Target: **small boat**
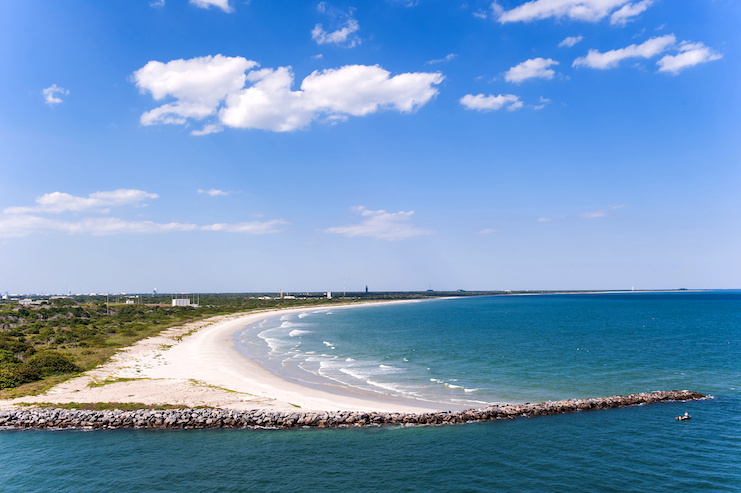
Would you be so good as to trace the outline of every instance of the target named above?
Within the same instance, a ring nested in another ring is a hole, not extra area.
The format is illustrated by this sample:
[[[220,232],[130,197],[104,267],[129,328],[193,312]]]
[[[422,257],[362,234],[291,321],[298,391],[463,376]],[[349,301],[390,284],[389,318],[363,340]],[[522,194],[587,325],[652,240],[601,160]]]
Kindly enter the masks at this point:
[[[675,420],[682,421],[691,419],[691,417],[688,412],[685,412],[683,415],[675,417]]]

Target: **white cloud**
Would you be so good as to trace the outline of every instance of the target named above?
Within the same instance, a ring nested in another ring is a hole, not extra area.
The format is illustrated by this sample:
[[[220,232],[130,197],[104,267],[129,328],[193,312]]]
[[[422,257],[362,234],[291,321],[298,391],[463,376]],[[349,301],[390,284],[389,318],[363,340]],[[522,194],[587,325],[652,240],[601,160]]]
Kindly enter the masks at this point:
[[[120,234],[149,234],[175,232],[204,231],[237,233],[258,235],[276,233],[280,231],[280,226],[289,224],[282,220],[278,220],[235,223],[222,223],[200,226],[195,224],[174,222],[166,223],[159,223],[152,221],[129,221],[117,218],[86,218],[76,221],[66,221],[31,215],[12,215],[8,216],[0,216],[0,237],[21,237],[35,234],[64,233],[74,235],[106,236]]]
[[[553,18],[560,19],[565,18],[590,22],[598,22],[617,10],[630,3],[630,0],[532,0],[509,10],[505,10],[495,2],[492,5],[492,11],[500,23],[515,22],[525,22],[542,19]]]
[[[165,0],[154,0],[148,4],[152,7],[164,7],[165,5]]]
[[[647,10],[654,2],[654,0],[644,0],[637,3],[630,3],[623,6],[612,14],[610,18],[610,23],[613,25],[624,26],[635,17]]]
[[[323,117],[330,121],[344,120],[349,116],[364,116],[384,109],[411,112],[429,102],[438,92],[435,86],[445,79],[439,72],[429,73],[405,73],[394,76],[379,66],[350,65],[321,71],[315,71],[304,79],[298,91],[291,91],[295,76],[290,67],[268,68],[245,71],[257,66],[256,62],[239,57],[226,57],[217,55],[187,60],[176,60],[166,63],[152,61],[133,74],[133,80],[142,92],[149,91],[156,101],[170,96],[176,100],[144,113],[141,117],[142,125],[165,124],[185,124],[189,121],[217,117],[218,125],[210,123],[193,134],[200,135],[220,130],[219,125],[240,128],[252,128],[279,131],[292,131],[306,127],[313,121]]]
[[[118,190],[92,193],[87,197],[76,197],[65,193],[57,192],[46,194],[36,199],[37,205],[32,207],[11,207],[4,209],[0,217],[0,237],[18,237],[41,233],[59,233],[89,235],[95,236],[134,233],[161,233],[181,231],[217,231],[250,234],[265,234],[279,232],[280,226],[289,224],[281,219],[263,221],[232,223],[219,223],[204,225],[175,222],[161,223],[148,220],[129,220],[113,217],[84,217],[73,220],[65,220],[43,215],[67,212],[83,213],[110,212],[109,207],[128,205],[140,205],[143,200],[159,198],[157,194],[136,190]],[[198,191],[212,196],[227,195],[232,193],[214,189]]]
[[[558,47],[573,47],[584,39],[583,36],[579,35],[581,36],[569,37],[565,38],[564,40],[559,43]]]
[[[556,72],[548,67],[559,64],[560,63],[552,59],[534,58],[525,61],[509,69],[504,75],[505,81],[518,83],[531,78],[539,78],[552,79]]]
[[[163,124],[185,124],[188,118],[202,119],[215,114],[219,105],[228,95],[238,91],[244,86],[246,79],[245,71],[257,66],[257,62],[240,57],[227,57],[220,55],[201,57],[187,60],[179,59],[164,63],[150,60],[145,66],[133,73],[132,79],[142,93],[149,91],[153,98],[158,101],[170,96],[177,100],[173,103],[168,103],[144,113],[140,120],[143,125]]]
[[[116,218],[86,218],[76,221],[67,221],[48,218],[32,215],[11,215],[9,216],[0,216],[0,237],[19,237],[42,233],[53,233],[84,234],[98,236],[128,233],[155,233],[173,231],[187,231],[196,229],[196,225],[179,223],[170,223],[162,224],[149,221],[127,221]]]
[[[197,136],[201,136],[208,135],[221,132],[223,131],[223,126],[219,124],[206,124],[202,129],[198,130],[192,130],[189,135]]]
[[[545,106],[551,103],[551,100],[547,98],[541,96],[539,99],[539,104],[535,105],[530,105],[531,108],[535,110],[541,110],[545,108]]]
[[[278,220],[246,222],[238,223],[219,223],[200,227],[200,230],[209,231],[251,234],[256,235],[276,233],[280,231],[280,227],[289,224],[285,221],[278,219]]]
[[[221,9],[225,12],[229,13],[233,12],[233,8],[229,5],[229,0],[190,0],[190,3],[198,7],[207,9],[211,7],[216,7]]]
[[[69,90],[59,87],[55,83],[49,87],[42,90],[42,93],[44,97],[45,103],[52,106],[62,103],[64,101],[56,95],[69,95]]]
[[[459,102],[468,109],[479,111],[495,111],[504,108],[511,111],[522,108],[523,104],[517,96],[511,94],[503,95],[501,94],[496,96],[492,95],[485,96],[481,94],[476,95],[468,94],[460,98]]]
[[[390,213],[383,210],[369,210],[362,206],[357,206],[352,208],[353,213],[359,214],[364,218],[359,224],[346,226],[328,228],[325,232],[344,235],[350,237],[362,236],[391,241],[397,241],[423,235],[429,235],[435,232],[417,228],[409,223],[414,213],[413,211],[402,211],[394,213]]]
[[[360,44],[360,38],[354,35],[359,29],[359,23],[353,18],[347,20],[344,26],[337,30],[330,32],[324,31],[322,24],[316,24],[311,33],[313,39],[318,45],[327,44],[331,44],[344,45],[350,48],[354,47]]]
[[[486,228],[488,229],[483,229],[477,232],[476,233],[476,234],[481,235],[485,235],[492,234],[500,232],[498,229]]]
[[[580,214],[580,217],[588,219],[601,218],[606,217],[607,213],[604,211],[596,211],[594,212],[589,212]]]
[[[49,213],[80,212],[94,210],[103,211],[110,207],[138,204],[148,199],[156,199],[159,195],[140,190],[128,189],[117,189],[119,190],[94,192],[87,197],[79,197],[61,192],[48,193],[36,199],[37,206],[25,207],[12,207],[4,209],[3,214],[21,214],[45,212]]]
[[[208,195],[212,197],[225,196],[231,195],[233,192],[229,191],[225,191],[217,189],[211,189],[207,190],[201,189],[197,189],[198,194],[204,194]]]
[[[316,24],[311,33],[313,39],[318,45],[327,44],[332,44],[341,45],[348,48],[355,47],[361,43],[360,38],[355,34],[360,28],[358,21],[352,16],[353,12],[351,8],[348,14],[330,6],[325,1],[318,4],[317,9],[320,13],[327,14],[333,18],[333,22],[339,26],[336,30],[329,32],[325,31],[322,24]]]
[[[562,220],[566,218],[566,216],[562,215],[555,215],[557,216],[547,217],[541,217],[537,219],[537,223],[538,222],[542,223],[549,222],[556,220]]]
[[[457,57],[458,55],[454,53],[450,53],[445,56],[445,57],[438,59],[428,60],[430,61],[425,62],[425,64],[435,64],[447,62],[451,61]]]
[[[676,43],[675,35],[671,34],[652,38],[639,45],[634,44],[627,47],[608,51],[603,53],[593,49],[589,51],[587,55],[576,59],[573,63],[574,68],[582,66],[597,69],[608,69],[617,67],[622,60],[629,58],[651,58],[658,55],[666,50]]]
[[[687,68],[703,63],[720,59],[723,56],[714,52],[702,43],[697,43],[683,42],[677,47],[680,53],[676,55],[666,55],[658,60],[659,72],[668,72],[674,75]]]

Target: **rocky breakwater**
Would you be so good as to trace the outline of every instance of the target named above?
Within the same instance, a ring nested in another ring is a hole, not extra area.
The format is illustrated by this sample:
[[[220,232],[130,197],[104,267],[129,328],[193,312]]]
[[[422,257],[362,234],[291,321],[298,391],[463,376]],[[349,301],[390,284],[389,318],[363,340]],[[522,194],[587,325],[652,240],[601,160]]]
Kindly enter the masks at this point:
[[[370,413],[343,411],[323,412],[273,412],[265,410],[238,411],[225,409],[184,409],[123,411],[117,410],[96,411],[42,408],[19,409],[0,411],[0,428],[66,429],[108,429],[131,428],[178,429],[227,428],[252,428],[338,427],[403,424],[424,425],[437,425],[549,415],[580,411],[599,410],[669,401],[684,401],[706,398],[703,394],[685,391],[660,391],[622,396],[517,404],[500,404],[478,409],[424,413]]]

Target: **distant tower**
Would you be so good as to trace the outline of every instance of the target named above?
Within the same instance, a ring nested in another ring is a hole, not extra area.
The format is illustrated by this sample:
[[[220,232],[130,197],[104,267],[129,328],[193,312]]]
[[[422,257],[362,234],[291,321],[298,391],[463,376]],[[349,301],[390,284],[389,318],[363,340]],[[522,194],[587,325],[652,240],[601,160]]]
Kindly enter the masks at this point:
[[[153,290],[153,295],[156,295],[157,294],[157,290],[156,286]]]
[[[368,292],[368,287],[366,284],[365,291],[366,295]]]

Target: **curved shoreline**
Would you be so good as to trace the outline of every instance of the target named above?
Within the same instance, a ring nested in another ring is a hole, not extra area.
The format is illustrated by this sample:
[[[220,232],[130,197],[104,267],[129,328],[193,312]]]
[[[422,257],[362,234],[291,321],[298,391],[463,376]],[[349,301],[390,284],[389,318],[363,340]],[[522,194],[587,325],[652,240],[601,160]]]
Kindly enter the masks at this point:
[[[315,388],[284,380],[236,350],[233,337],[236,332],[263,319],[281,314],[328,309],[328,305],[321,307],[302,307],[221,316],[168,329],[156,336],[142,340],[118,352],[109,362],[38,395],[0,401],[0,409],[13,408],[22,404],[54,404],[107,402],[181,406],[185,408],[205,407],[241,410],[293,411],[297,408],[314,411],[350,411],[414,413],[440,411],[450,406],[441,403],[416,401],[369,393],[349,388],[333,387]],[[418,300],[330,305],[334,309],[393,303],[420,302]]]
[[[239,411],[224,409],[196,409],[117,411],[88,411],[53,409],[49,408],[0,411],[0,428],[9,429],[195,429],[214,428],[245,428],[278,429],[303,427],[328,428],[391,425],[440,425],[560,414],[583,411],[600,410],[672,401],[686,401],[703,399],[709,397],[698,392],[683,391],[659,391],[619,396],[585,399],[574,399],[536,403],[494,405],[479,409],[420,413],[374,412],[273,412],[261,410]]]

